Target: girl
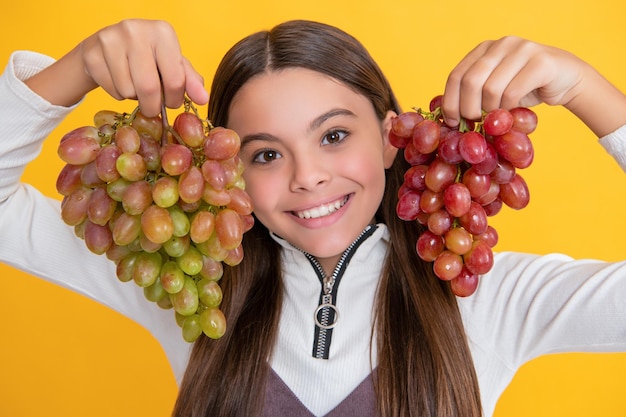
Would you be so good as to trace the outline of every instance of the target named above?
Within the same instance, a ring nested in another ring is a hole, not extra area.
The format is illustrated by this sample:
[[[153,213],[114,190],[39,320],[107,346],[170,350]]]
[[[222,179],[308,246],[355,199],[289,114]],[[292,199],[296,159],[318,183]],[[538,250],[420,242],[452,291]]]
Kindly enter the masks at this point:
[[[174,31],[164,22],[132,20],[99,31],[55,63],[35,53],[15,53],[0,82],[0,123],[4,132],[0,181],[0,255],[3,261],[97,299],[145,325],[161,341],[178,377],[185,371],[174,412],[176,416],[328,415],[435,416],[491,416],[497,399],[521,364],[537,355],[559,351],[620,351],[626,348],[625,312],[621,306],[626,292],[626,263],[579,261],[560,255],[496,254],[494,265],[472,297],[457,299],[413,250],[421,226],[399,220],[394,211],[406,163],[388,141],[392,118],[401,111],[383,74],[359,42],[338,29],[314,22],[293,21],[243,39],[227,53],[214,76],[208,114],[213,123],[234,129],[241,137],[247,189],[255,205],[256,226],[244,236],[245,258],[239,266],[226,270],[221,282],[229,331],[219,340],[200,338],[189,353],[170,314],[144,301],[142,292],[116,283],[114,265],[105,258],[91,254],[60,219],[58,205],[18,180],[25,164],[35,156],[45,136],[89,91],[99,86],[118,99],[137,98],[145,115],[157,115],[163,99],[168,107],[180,107],[185,92],[199,105],[208,102],[201,78],[181,55]],[[599,136],[602,144],[626,170],[626,97],[584,62],[564,51],[512,37],[480,44],[453,69],[445,89],[443,108],[447,123],[455,126],[460,117],[479,118],[481,109],[545,103],[566,106]],[[75,274],[67,277],[64,266],[84,256]],[[598,112],[610,102],[613,113]],[[327,320],[316,314],[326,308]]]

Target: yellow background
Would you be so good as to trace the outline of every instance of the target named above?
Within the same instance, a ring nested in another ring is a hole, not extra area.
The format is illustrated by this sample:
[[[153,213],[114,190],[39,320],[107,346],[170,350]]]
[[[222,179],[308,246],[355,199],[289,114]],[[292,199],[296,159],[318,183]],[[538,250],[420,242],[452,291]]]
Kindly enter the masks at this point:
[[[177,29],[185,53],[209,81],[220,57],[233,43],[249,33],[291,18],[315,19],[340,26],[362,40],[383,67],[404,106],[426,106],[431,97],[441,92],[448,72],[462,56],[481,40],[513,34],[569,49],[591,63],[626,92],[626,6],[623,0],[578,0],[470,1],[455,0],[435,2],[366,0],[268,1],[102,1],[67,0],[60,2],[33,0],[5,3],[0,20],[0,62],[6,62],[12,49],[33,49],[57,57],[100,27],[130,17],[169,19]],[[176,384],[160,347],[146,331],[107,308],[8,267],[0,265],[0,416],[14,417],[29,416],[168,416],[176,394]],[[535,163],[523,173],[533,194],[530,206],[521,211],[505,209],[491,221],[502,237],[496,249],[540,252],[561,251],[575,256],[615,260],[624,258],[626,176],[595,142],[595,137],[563,108],[536,107],[541,125],[532,136],[536,149]],[[586,416],[622,417],[625,413],[626,354],[566,354],[541,358],[524,366],[502,397],[495,416],[571,417]],[[54,182],[61,165],[55,153],[59,136],[75,127],[89,123],[94,112],[99,109],[132,110],[132,103],[118,103],[96,91],[51,135],[41,157],[27,169],[25,180],[36,184],[46,194],[56,196]]]

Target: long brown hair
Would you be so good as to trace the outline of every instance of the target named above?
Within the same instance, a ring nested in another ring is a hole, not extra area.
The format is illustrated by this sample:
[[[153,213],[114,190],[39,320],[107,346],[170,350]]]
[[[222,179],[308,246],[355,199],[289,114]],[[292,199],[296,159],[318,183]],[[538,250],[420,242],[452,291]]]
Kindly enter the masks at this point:
[[[420,224],[401,221],[396,215],[397,191],[403,181],[403,174],[408,167],[400,151],[394,163],[386,173],[386,191],[375,219],[389,226],[391,242],[381,278],[375,307],[376,319],[373,331],[378,354],[375,381],[378,408],[380,416],[477,417],[482,414],[477,380],[456,300],[449,287],[435,276],[430,265],[420,260],[415,251],[415,243],[421,231]],[[282,300],[280,250],[260,221],[244,237],[244,259],[240,265],[226,269],[221,282],[224,293],[222,308],[227,318],[228,330],[219,341],[202,337],[195,343],[173,415],[179,417],[255,416],[260,414],[265,396],[265,383],[269,370],[268,362],[276,339]],[[389,110],[401,111],[387,80],[367,51],[356,39],[334,27],[310,21],[288,21],[269,30],[252,34],[236,44],[224,57],[216,72],[210,94],[209,117],[215,125],[227,126],[229,107],[237,91],[251,78],[258,74],[290,67],[302,67],[323,73],[342,82],[369,99],[381,121]]]

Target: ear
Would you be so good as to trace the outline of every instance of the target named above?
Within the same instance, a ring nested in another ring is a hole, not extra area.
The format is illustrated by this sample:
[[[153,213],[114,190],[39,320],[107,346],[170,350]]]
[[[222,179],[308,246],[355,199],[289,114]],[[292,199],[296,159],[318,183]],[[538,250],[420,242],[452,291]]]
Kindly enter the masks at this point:
[[[386,115],[382,123],[383,143],[383,157],[385,169],[390,168],[396,156],[398,149],[392,145],[389,137],[391,130],[393,118],[397,116],[396,112],[389,110]]]

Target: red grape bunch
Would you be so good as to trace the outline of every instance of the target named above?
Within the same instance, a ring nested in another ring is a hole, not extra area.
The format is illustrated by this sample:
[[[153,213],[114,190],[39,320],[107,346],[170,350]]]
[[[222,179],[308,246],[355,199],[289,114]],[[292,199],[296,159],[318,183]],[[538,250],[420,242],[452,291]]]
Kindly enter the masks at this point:
[[[93,125],[75,128],[63,136],[58,147],[58,154],[65,163],[57,178],[56,187],[62,196],[61,215],[64,222],[73,227],[76,235],[84,240],[89,250],[115,262],[117,278],[123,282],[133,282],[143,289],[146,299],[165,309],[173,309],[184,339],[191,343],[203,333],[214,339],[222,336],[226,328],[225,318],[221,310],[222,290],[218,283],[223,273],[224,264],[234,266],[243,259],[242,235],[253,226],[252,203],[244,188],[243,165],[238,156],[241,141],[234,131],[221,127],[213,127],[208,120],[202,120],[191,102],[187,102],[170,127],[164,110],[159,116],[147,118],[137,109],[129,114],[106,110],[97,111]]]
[[[458,127],[452,128],[445,124],[440,107],[441,95],[431,101],[429,111],[418,109],[400,114],[393,120],[390,139],[394,146],[403,150],[405,159],[412,166],[405,172],[403,184],[398,192],[399,200],[396,210],[398,216],[405,221],[416,221],[426,227],[416,242],[416,250],[421,259],[433,263],[433,270],[441,280],[450,281],[452,291],[458,296],[469,296],[475,292],[480,275],[487,273],[493,267],[493,248],[498,240],[498,233],[488,222],[488,217],[496,215],[504,205],[514,209],[523,209],[529,202],[529,190],[518,170],[527,168],[533,160],[534,150],[528,135],[536,129],[537,117],[532,110],[522,107],[484,112],[481,121],[462,120]]]

